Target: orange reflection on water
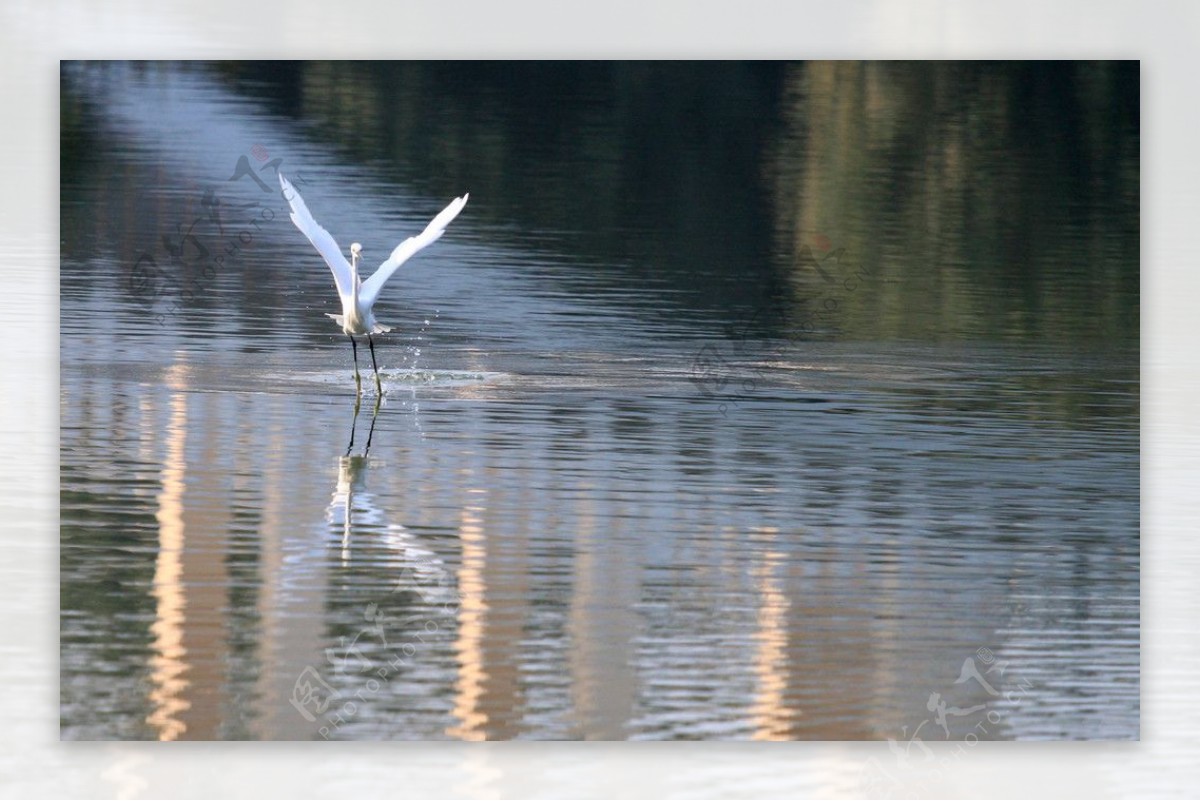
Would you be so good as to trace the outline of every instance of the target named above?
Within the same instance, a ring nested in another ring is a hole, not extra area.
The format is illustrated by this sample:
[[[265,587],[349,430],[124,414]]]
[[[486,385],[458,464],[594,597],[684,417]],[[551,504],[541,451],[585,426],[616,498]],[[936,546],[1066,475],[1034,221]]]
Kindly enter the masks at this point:
[[[157,728],[159,740],[176,740],[187,728],[179,717],[190,705],[182,696],[187,686],[183,632],[186,603],[182,586],[184,537],[183,500],[185,485],[185,451],[188,413],[186,394],[177,391],[171,398],[171,414],[167,437],[167,450],[161,477],[162,485],[156,517],[159,524],[159,545],[152,593],[156,600],[156,616],[151,628],[154,638],[154,654],[150,660],[152,689],[149,696],[153,709],[146,722]],[[181,377],[173,376],[168,380],[177,384]]]
[[[757,644],[754,656],[754,666],[758,685],[750,711],[756,740],[791,740],[792,721],[796,713],[787,706],[786,693],[788,686],[788,651],[787,618],[790,603],[782,588],[777,571],[785,561],[784,554],[773,549],[763,553],[763,562],[754,572],[760,599],[757,628],[754,638]]]
[[[146,719],[161,740],[217,739],[228,692],[228,566],[226,561],[229,512],[224,487],[227,477],[223,470],[213,467],[218,461],[219,446],[214,440],[198,439],[194,465],[188,464],[188,428],[203,426],[207,418],[219,414],[219,399],[205,395],[203,402],[190,402],[190,366],[179,362],[167,370],[166,383],[172,393],[156,519],[159,539],[152,594],[155,600],[155,618],[150,627],[154,638],[150,667],[150,701],[152,708]]]
[[[455,649],[458,657],[459,673],[455,686],[456,696],[454,715],[461,723],[446,730],[448,735],[467,740],[477,741],[486,739],[484,728],[488,715],[480,709],[486,676],[483,661],[484,618],[486,611],[484,569],[486,555],[481,518],[483,508],[476,506],[467,506],[462,509],[461,526],[462,558],[458,583],[460,595],[458,637]]]

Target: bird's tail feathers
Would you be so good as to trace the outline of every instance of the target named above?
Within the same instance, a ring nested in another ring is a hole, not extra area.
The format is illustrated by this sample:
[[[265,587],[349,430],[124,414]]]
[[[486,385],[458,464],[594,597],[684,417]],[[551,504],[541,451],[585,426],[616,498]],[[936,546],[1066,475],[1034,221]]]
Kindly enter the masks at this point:
[[[376,322],[373,327],[370,333],[377,334],[387,333],[393,330],[395,328],[390,326],[385,326]],[[344,328],[344,315],[338,314],[326,313],[326,316],[331,318],[340,326]]]

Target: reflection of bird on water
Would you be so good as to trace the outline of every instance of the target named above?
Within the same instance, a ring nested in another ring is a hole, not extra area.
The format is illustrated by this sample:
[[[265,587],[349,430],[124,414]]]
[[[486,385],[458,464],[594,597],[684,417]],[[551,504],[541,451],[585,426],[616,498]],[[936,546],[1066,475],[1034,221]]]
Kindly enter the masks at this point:
[[[377,396],[373,410],[367,439],[362,457],[365,458],[369,452],[375,426],[376,419],[380,408],[381,397]],[[352,428],[345,456],[350,457],[353,448],[357,422],[360,409],[360,405],[357,399],[356,399],[352,421]]]
[[[354,509],[354,495],[357,490],[363,490],[366,471],[369,464],[368,457],[380,405],[380,397],[376,398],[366,441],[362,455],[350,455],[353,450],[360,405],[357,399],[355,404],[349,441],[345,454],[339,458],[339,471],[337,485],[326,517],[332,522],[336,512],[340,509],[343,513],[343,560],[348,559]],[[372,518],[378,518],[378,524],[382,524],[382,513],[368,503],[367,518],[360,517],[359,524],[377,524]]]
[[[377,505],[373,495],[366,489],[366,477],[372,461],[368,456],[379,406],[377,401],[363,454],[351,456],[359,410],[356,402],[350,441],[346,454],[338,458],[338,480],[325,518],[332,524],[341,523],[342,533],[341,545],[343,562],[349,562],[354,534],[374,534],[373,541],[382,543],[394,556],[389,565],[397,569],[395,591],[405,590],[417,593],[426,603],[448,605],[454,602],[453,578],[443,559],[406,526],[398,523],[388,523],[386,512]]]
[[[379,324],[374,318],[373,307],[384,284],[397,269],[411,257],[440,238],[448,224],[459,214],[469,198],[469,193],[454,200],[430,222],[422,233],[405,240],[397,246],[371,277],[363,282],[357,269],[363,246],[356,242],[350,245],[351,261],[347,261],[333,237],[315,221],[301,197],[289,181],[280,172],[279,177],[284,196],[292,209],[291,220],[320,253],[331,269],[342,305],[342,314],[328,314],[351,339],[357,391],[361,394],[361,380],[357,365],[357,347],[354,335],[366,335],[369,344],[378,394],[383,394],[371,334],[389,332],[391,328]]]

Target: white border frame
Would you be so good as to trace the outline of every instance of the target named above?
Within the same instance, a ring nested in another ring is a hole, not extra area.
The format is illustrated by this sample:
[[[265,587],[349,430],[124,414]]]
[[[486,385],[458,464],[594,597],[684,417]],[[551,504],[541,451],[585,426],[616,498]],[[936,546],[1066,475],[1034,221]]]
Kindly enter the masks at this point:
[[[1,444],[0,675],[9,713],[0,731],[0,793],[20,797],[394,797],[859,796],[867,791],[860,768],[869,757],[887,758],[886,743],[426,744],[59,743],[58,736],[58,87],[60,58],[762,58],[1141,58],[1143,90],[1142,446],[1143,742],[1127,744],[983,744],[929,776],[921,795],[968,797],[1187,797],[1200,787],[1194,740],[1200,726],[1199,572],[1200,358],[1195,321],[1200,267],[1195,229],[1200,208],[1194,56],[1200,37],[1200,3],[1173,2],[829,0],[825,2],[608,0],[588,5],[542,0],[339,4],[291,0],[196,3],[70,0],[10,0],[0,6],[0,142],[0,240]]]

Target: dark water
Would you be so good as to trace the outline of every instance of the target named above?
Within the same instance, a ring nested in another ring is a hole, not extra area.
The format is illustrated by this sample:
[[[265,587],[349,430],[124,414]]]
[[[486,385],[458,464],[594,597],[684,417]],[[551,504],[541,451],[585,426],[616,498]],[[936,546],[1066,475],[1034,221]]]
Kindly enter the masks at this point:
[[[62,80],[61,449],[61,726],[64,739],[663,739],[895,739],[898,760],[921,759],[923,743],[950,739],[1132,739],[1139,733],[1139,77],[1136,64],[473,64],[67,65]],[[275,171],[284,170],[343,248],[357,239],[373,265],[463,190],[472,200],[444,237],[389,282],[375,313],[396,331],[377,340],[386,397],[367,392],[356,414],[350,348],[324,313],[338,310],[329,270],[284,214]]]

